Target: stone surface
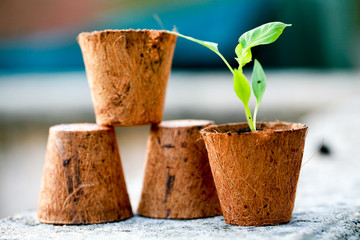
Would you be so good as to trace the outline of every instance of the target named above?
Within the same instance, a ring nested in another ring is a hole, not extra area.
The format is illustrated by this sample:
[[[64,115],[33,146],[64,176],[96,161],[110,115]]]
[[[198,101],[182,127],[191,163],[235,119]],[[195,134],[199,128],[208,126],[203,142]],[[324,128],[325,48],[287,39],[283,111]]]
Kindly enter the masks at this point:
[[[360,214],[348,209],[344,206],[337,206],[335,209],[331,210],[326,207],[321,208],[307,209],[307,211],[296,212],[293,217],[292,221],[288,224],[278,226],[256,227],[242,227],[226,224],[221,216],[217,217],[193,220],[169,220],[153,219],[136,216],[132,218],[121,222],[113,223],[82,226],[57,226],[40,224],[35,218],[35,212],[28,212],[17,215],[13,217],[0,220],[0,239],[38,239],[42,238],[53,239],[166,239],[229,239],[233,238],[242,239],[352,239],[354,240],[360,238]]]

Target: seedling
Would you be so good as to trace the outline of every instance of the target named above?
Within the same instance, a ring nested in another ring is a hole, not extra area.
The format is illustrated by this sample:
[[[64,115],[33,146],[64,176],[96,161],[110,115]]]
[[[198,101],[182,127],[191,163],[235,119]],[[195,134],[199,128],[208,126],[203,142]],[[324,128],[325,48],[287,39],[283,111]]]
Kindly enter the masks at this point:
[[[256,131],[256,118],[259,106],[266,88],[266,77],[261,64],[255,58],[252,76],[252,89],[256,99],[256,103],[253,118],[249,106],[249,102],[251,94],[251,88],[249,82],[243,73],[243,67],[252,60],[251,48],[260,45],[270,44],[276,40],[282,33],[285,27],[291,26],[291,24],[286,24],[279,22],[271,22],[253,29],[240,36],[238,45],[236,46],[235,51],[237,57],[235,58],[239,64],[239,67],[233,69],[227,61],[219,51],[217,43],[199,40],[173,31],[168,32],[178,36],[205,46],[217,54],[222,59],[233,75],[234,89],[236,94],[244,105],[245,113],[249,127],[252,132]]]

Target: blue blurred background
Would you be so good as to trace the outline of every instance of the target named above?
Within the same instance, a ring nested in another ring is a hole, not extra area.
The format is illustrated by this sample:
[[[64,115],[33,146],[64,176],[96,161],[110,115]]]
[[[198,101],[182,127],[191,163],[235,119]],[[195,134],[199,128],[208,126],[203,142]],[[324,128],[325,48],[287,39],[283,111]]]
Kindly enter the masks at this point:
[[[125,28],[141,29],[145,28],[170,30],[175,26],[181,33],[205,40],[218,42],[220,51],[235,65],[233,50],[241,33],[269,21],[281,21],[293,24],[293,27],[286,30],[286,36],[281,38],[270,47],[259,47],[254,49],[254,56],[261,56],[262,65],[270,67],[335,68],[350,69],[359,67],[359,0],[353,0],[220,0],[185,0],[181,1],[167,0],[63,0],[59,1],[33,0],[0,0],[0,71],[63,71],[84,69],[82,58],[76,39],[78,32],[108,29],[121,29]],[[180,39],[177,44],[173,68],[225,68],[224,64],[217,56],[201,46]]]

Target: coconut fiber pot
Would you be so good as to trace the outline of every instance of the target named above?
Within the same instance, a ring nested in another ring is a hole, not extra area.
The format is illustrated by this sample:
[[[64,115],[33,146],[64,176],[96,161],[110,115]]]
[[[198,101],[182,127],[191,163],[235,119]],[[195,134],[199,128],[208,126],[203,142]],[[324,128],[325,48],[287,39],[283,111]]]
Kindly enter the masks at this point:
[[[50,128],[38,207],[38,215],[39,221],[43,223],[60,224],[91,224],[118,221],[133,216],[127,191],[121,162],[114,129],[111,127],[107,127],[94,124],[86,124],[66,124],[54,126]]]
[[[89,33],[81,33],[78,37],[78,41],[82,52],[88,80],[91,92],[95,113],[97,123],[102,125],[125,126],[145,125],[160,122],[162,119],[165,95],[167,83],[171,68],[174,50],[177,36],[164,31],[152,30],[113,30],[97,31]]]
[[[143,188],[140,202],[138,210],[139,215],[156,218],[179,219],[189,219],[207,217],[221,215],[221,209],[211,171],[204,141],[202,140],[199,132],[201,128],[211,125],[214,122],[206,120],[174,120],[172,121],[164,121],[159,124],[154,124],[151,129],[147,144],[147,160]]]
[[[259,123],[257,127],[262,129],[255,132],[244,132],[248,127],[247,123],[232,124],[213,126],[201,130],[201,135],[205,142],[209,157],[210,164],[219,198],[225,221],[231,224],[246,226],[276,225],[290,221],[293,209],[298,179],[302,161],[305,139],[308,126],[299,123],[271,122],[269,123]]]

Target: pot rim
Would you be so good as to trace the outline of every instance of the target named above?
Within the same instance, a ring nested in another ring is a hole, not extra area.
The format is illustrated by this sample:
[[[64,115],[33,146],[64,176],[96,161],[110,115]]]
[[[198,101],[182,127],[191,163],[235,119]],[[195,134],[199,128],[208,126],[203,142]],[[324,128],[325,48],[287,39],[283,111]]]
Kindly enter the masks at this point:
[[[86,35],[86,36],[103,34],[116,33],[129,33],[133,32],[140,33],[145,33],[156,32],[166,34],[172,34],[165,30],[147,29],[134,29],[128,28],[130,29],[111,29],[97,30],[89,32],[82,32],[78,35]]]
[[[289,122],[281,121],[276,121],[272,122],[259,122],[256,124],[258,129],[259,126],[264,127],[266,126],[268,128],[261,131],[251,132],[241,132],[235,134],[239,135],[248,135],[261,134],[265,132],[290,132],[302,130],[307,130],[308,126],[306,124],[300,123]],[[203,135],[206,136],[207,134],[212,135],[229,135],[229,133],[234,133],[234,131],[228,130],[229,131],[224,131],[224,130],[219,132],[217,131],[220,127],[221,128],[225,129],[237,126],[241,126],[240,130],[241,129],[245,129],[249,127],[247,122],[239,122],[237,123],[229,123],[216,125],[212,125],[202,129],[200,132],[202,136]],[[216,129],[216,132],[212,131]]]
[[[107,126],[101,125],[94,123],[70,123],[66,124],[61,124],[55,125],[50,127],[50,131],[53,132],[91,132],[104,131],[108,131],[114,129],[110,126]]]
[[[178,119],[176,120],[171,120],[163,121],[157,124],[158,127],[169,129],[185,129],[197,127],[197,128],[201,127],[200,129],[207,127],[212,126],[215,124],[214,121],[210,120],[202,119]]]

